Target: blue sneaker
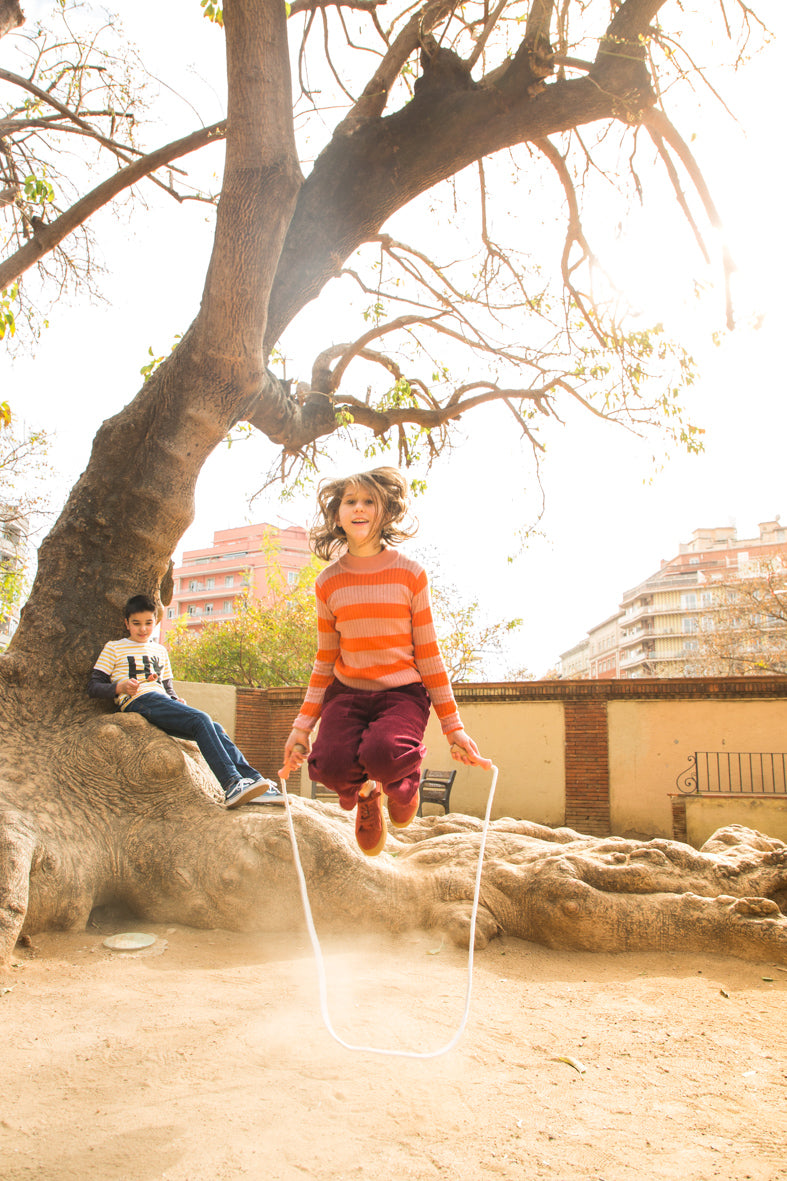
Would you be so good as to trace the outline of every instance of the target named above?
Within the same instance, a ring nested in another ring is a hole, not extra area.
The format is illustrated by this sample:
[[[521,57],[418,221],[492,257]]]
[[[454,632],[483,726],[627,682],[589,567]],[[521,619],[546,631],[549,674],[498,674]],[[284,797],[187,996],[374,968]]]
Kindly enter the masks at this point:
[[[284,795],[274,783],[270,783],[270,785],[266,791],[253,800],[254,805],[277,805],[284,806]]]
[[[270,789],[276,790],[273,782],[259,776],[255,778],[242,778],[236,781],[225,790],[225,806],[231,809],[260,797]]]

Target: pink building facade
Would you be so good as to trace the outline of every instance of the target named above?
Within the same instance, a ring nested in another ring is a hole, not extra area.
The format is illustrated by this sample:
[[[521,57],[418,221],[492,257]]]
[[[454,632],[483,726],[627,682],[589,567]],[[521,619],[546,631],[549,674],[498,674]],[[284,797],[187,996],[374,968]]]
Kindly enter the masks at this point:
[[[307,529],[294,525],[283,529],[264,523],[215,532],[212,547],[184,552],[182,564],[173,571],[174,589],[172,603],[166,608],[161,627],[162,640],[180,617],[185,617],[189,628],[200,629],[207,623],[229,619],[235,614],[237,600],[248,592],[254,599],[264,602],[271,599],[270,577],[278,569],[285,586],[296,584],[300,570],[310,561]]]

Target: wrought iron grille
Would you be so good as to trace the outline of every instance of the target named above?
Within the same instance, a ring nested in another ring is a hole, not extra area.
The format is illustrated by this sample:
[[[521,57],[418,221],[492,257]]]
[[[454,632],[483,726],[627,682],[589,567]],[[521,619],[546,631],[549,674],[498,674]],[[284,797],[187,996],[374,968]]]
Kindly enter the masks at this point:
[[[676,785],[682,794],[698,794],[702,793],[787,796],[787,753],[712,751],[698,751],[689,756],[689,766],[676,778]]]

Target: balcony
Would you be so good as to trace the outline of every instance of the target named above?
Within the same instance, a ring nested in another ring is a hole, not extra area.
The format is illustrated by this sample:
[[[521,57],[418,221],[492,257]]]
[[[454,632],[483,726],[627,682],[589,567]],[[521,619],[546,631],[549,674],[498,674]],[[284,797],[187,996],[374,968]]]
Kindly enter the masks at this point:
[[[233,583],[233,585],[224,585],[221,581],[212,587],[197,585],[196,589],[184,589],[178,592],[174,597],[178,602],[180,610],[184,610],[192,602],[201,602],[207,598],[236,597],[242,593],[247,587],[248,583]]]
[[[623,634],[620,640],[620,648],[623,649],[641,641],[644,636],[649,639],[654,636],[655,632],[652,626],[644,626],[640,625],[632,630]]]

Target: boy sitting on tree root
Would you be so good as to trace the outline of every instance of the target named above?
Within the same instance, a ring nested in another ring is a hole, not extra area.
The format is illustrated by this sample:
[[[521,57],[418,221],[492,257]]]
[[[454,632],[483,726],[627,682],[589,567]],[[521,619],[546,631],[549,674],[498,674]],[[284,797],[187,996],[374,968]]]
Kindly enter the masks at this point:
[[[87,691],[91,697],[115,700],[121,711],[138,713],[170,736],[194,741],[224,791],[226,807],[233,808],[255,799],[260,803],[283,804],[283,796],[274,783],[264,778],[251,766],[223,728],[206,713],[190,706],[175,693],[171,666],[166,648],[151,637],[157,622],[155,604],[148,595],[131,596],[124,608],[127,637],[106,643],[92,671]]]

